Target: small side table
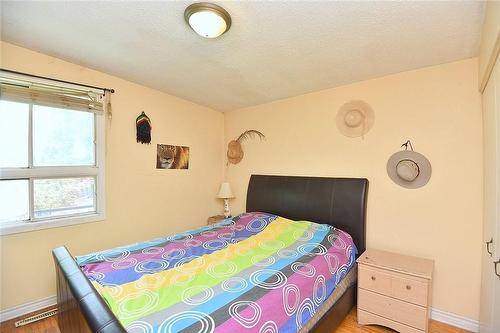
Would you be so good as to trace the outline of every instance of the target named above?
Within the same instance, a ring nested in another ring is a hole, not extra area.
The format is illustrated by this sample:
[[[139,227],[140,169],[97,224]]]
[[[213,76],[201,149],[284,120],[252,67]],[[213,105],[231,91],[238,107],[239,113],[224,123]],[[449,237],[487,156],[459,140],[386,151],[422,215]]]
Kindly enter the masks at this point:
[[[357,313],[358,323],[363,325],[374,324],[385,326],[402,333],[428,333],[429,319],[431,304],[431,298],[432,280],[434,261],[432,260],[372,249],[367,249],[358,259],[358,309]]]
[[[216,215],[214,216],[210,216],[207,220],[207,225],[215,224],[216,223],[221,221],[225,219],[224,215]]]

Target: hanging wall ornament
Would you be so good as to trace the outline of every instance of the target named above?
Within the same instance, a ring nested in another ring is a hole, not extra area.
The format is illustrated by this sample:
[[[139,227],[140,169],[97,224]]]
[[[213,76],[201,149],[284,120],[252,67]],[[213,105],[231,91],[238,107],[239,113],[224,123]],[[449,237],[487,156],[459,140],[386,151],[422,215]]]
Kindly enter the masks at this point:
[[[339,131],[344,135],[348,137],[362,137],[373,127],[374,121],[374,112],[370,105],[363,101],[359,100],[353,100],[342,105],[337,114],[336,120]]]
[[[258,136],[261,140],[265,139],[265,135],[260,132],[256,130],[247,130],[240,135],[237,139],[229,142],[228,147],[227,153],[228,163],[234,164],[238,164],[243,158],[244,154],[241,143],[247,139],[253,138],[254,136]]]
[[[151,128],[152,130],[151,122],[149,118],[145,113],[144,111],[137,117],[136,122],[136,126],[137,132],[136,139],[138,143],[145,144],[150,144],[151,142]]]
[[[402,145],[406,150],[394,153],[389,159],[387,165],[387,172],[390,178],[397,184],[406,188],[413,189],[421,187],[427,184],[430,179],[432,172],[432,168],[428,159],[423,155],[414,151],[411,143],[409,140]]]

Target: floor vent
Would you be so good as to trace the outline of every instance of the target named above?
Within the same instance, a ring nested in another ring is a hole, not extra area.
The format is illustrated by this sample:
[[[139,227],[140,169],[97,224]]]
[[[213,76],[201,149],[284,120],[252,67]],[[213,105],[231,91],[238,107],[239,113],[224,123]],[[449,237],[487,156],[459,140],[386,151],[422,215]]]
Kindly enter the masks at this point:
[[[15,322],[15,327],[18,327],[26,325],[55,315],[57,314],[57,308],[55,308],[45,312],[26,318]]]

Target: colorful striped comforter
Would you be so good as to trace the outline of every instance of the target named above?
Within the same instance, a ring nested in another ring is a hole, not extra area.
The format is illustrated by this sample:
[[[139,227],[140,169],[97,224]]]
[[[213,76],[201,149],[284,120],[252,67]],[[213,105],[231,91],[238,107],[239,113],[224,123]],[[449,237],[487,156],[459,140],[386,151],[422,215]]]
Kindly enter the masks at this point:
[[[301,221],[293,221],[267,213],[246,213],[213,225],[188,232],[79,257],[77,262],[128,332],[228,332],[297,332],[312,318],[318,308],[329,296],[354,264],[357,251],[349,234],[330,226]]]

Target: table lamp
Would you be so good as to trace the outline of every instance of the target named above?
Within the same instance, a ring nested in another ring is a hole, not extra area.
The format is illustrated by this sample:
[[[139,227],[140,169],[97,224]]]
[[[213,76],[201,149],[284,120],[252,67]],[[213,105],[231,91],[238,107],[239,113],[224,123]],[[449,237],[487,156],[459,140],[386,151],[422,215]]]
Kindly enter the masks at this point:
[[[229,199],[234,197],[231,190],[230,185],[228,182],[223,182],[220,187],[219,192],[217,195],[217,199],[218,198],[224,199],[224,214],[225,218],[231,217],[231,215],[229,205]]]

